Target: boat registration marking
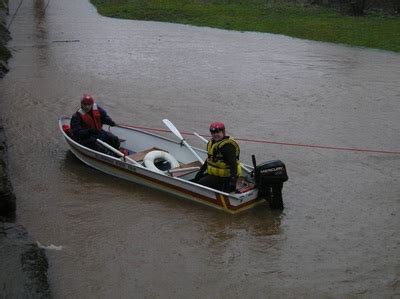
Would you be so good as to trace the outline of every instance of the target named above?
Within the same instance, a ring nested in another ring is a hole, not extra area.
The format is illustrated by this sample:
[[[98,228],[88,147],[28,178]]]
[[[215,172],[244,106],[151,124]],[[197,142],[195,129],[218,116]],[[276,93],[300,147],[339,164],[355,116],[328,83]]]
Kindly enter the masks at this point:
[[[95,153],[95,158],[99,159],[113,165],[130,170],[131,171],[136,172],[137,168],[134,166],[122,161],[113,159],[111,158],[105,157],[102,155]]]
[[[240,201],[238,202],[243,202],[241,201],[248,199],[252,197],[255,191],[255,190],[252,191],[245,194],[240,194],[242,195],[237,196],[237,199]]]

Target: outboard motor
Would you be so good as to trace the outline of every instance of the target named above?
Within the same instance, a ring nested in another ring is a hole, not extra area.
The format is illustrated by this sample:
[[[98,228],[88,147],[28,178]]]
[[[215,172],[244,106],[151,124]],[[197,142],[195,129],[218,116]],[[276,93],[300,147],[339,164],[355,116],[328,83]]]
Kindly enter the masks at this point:
[[[271,209],[283,209],[283,205],[282,194],[283,183],[287,181],[288,177],[285,164],[279,160],[274,160],[263,163],[259,165],[255,165],[255,158],[253,154],[254,174],[257,188],[258,188],[260,197],[269,198],[269,201]]]

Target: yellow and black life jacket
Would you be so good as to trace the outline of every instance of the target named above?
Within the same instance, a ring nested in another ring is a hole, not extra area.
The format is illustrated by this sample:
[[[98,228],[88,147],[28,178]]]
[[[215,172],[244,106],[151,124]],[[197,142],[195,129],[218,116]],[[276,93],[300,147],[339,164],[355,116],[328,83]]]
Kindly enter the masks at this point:
[[[222,177],[230,177],[230,170],[229,165],[224,162],[223,157],[221,150],[222,147],[227,144],[231,144],[235,146],[236,152],[237,176],[241,176],[241,168],[239,159],[240,153],[240,149],[237,143],[232,138],[228,137],[214,143],[210,140],[207,145],[208,158],[207,161],[207,173],[211,175]]]

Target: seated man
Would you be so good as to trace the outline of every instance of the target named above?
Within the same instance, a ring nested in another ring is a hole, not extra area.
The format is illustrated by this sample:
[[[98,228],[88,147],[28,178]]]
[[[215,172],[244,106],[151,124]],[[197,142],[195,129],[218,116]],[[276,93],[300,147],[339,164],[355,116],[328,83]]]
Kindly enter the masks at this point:
[[[111,126],[115,126],[115,122],[108,116],[106,111],[94,102],[93,97],[87,94],[84,94],[81,99],[81,108],[72,116],[70,124],[71,126],[71,132],[74,140],[85,146],[95,150],[110,154],[109,150],[105,149],[105,147],[96,142],[96,138],[102,140],[116,149],[119,149],[120,145],[119,138],[111,133],[103,130],[101,125],[106,124]]]
[[[197,174],[193,181],[199,184],[229,193],[235,191],[237,179],[241,173],[241,168],[239,159],[240,151],[239,145],[231,138],[225,134],[225,125],[221,122],[213,122],[210,126],[210,131],[213,137],[208,142],[207,147],[208,157]],[[206,174],[203,173],[207,170]]]

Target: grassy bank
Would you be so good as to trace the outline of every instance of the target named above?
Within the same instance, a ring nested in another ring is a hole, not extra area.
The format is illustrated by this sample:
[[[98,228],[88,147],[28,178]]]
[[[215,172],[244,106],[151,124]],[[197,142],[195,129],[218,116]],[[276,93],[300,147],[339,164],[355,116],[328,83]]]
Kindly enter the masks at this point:
[[[400,52],[400,17],[377,14],[360,17],[345,16],[331,9],[310,6],[306,7],[287,4],[278,4],[276,0],[273,5],[264,0],[182,0],[91,0],[100,14],[111,17],[128,19],[160,21],[187,24],[242,31],[252,31],[273,33],[286,35],[299,38],[368,47]]]

